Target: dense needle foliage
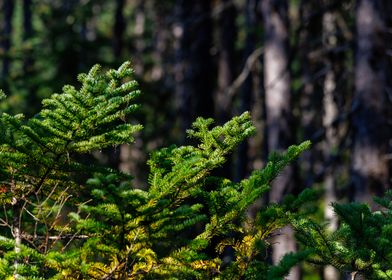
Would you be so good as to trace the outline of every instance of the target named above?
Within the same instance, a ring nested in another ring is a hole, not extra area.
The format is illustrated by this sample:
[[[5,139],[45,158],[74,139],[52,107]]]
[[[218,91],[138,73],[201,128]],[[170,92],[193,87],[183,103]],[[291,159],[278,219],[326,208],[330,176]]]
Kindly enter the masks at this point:
[[[359,203],[341,204],[334,204],[333,207],[340,220],[340,227],[334,232],[330,232],[309,218],[298,220],[293,223],[298,235],[298,240],[313,252],[309,258],[309,262],[316,264],[330,264],[337,268],[343,272],[351,272],[360,274],[367,279],[381,280],[382,279],[392,279],[392,193],[389,191],[384,198],[375,198],[375,201],[378,205],[378,210],[372,211],[368,205]]]
[[[273,231],[286,223],[277,215],[279,206],[265,209],[255,221],[248,219],[246,209],[267,190],[272,179],[310,144],[290,147],[287,153],[273,156],[265,168],[252,173],[250,177],[237,183],[213,175],[213,170],[219,168],[240,142],[255,133],[248,112],[232,119],[223,126],[212,127],[212,119],[198,118],[187,134],[198,143],[194,146],[168,147],[154,152],[148,162],[150,167],[149,188],[144,190],[131,187],[131,177],[110,169],[83,163],[88,153],[108,147],[132,142],[132,135],[142,127],[124,121],[137,107],[133,100],[139,94],[128,62],[117,69],[103,74],[97,65],[88,73],[80,75],[81,89],[65,86],[61,94],[55,94],[43,101],[43,109],[32,118],[25,120],[22,115],[13,116],[3,113],[1,119],[0,173],[1,177],[1,203],[4,210],[1,215],[0,266],[0,278],[35,279],[76,279],[203,278],[252,278],[269,273],[271,279],[287,273],[289,268],[272,271],[267,259],[268,238]],[[225,255],[230,260],[222,263]],[[234,252],[226,253],[229,246]]]
[[[128,62],[116,70],[112,70],[102,75],[99,66],[94,66],[88,74],[82,74],[78,78],[82,85],[80,89],[65,85],[61,94],[54,94],[51,98],[43,100],[43,109],[32,118],[25,120],[22,114],[13,116],[3,113],[0,119],[0,180],[2,189],[0,199],[3,209],[0,220],[3,227],[1,231],[5,239],[1,244],[2,250],[2,263],[0,274],[3,279],[10,275],[41,275],[41,271],[48,271],[46,267],[51,267],[51,261],[44,265],[40,262],[50,253],[65,251],[72,240],[78,237],[71,229],[71,224],[64,215],[85,201],[77,199],[83,194],[84,189],[80,182],[81,178],[92,175],[95,170],[108,174],[115,172],[106,168],[81,163],[81,155],[102,148],[131,142],[133,133],[141,129],[141,125],[133,125],[123,122],[124,118],[138,107],[131,101],[140,94],[133,80],[122,82],[133,74]]]
[[[89,156],[93,151],[132,142],[134,133],[141,130],[142,125],[126,122],[137,107],[134,100],[139,94],[129,63],[125,63],[118,69],[102,73],[99,66],[94,66],[89,73],[80,75],[81,87],[64,86],[62,94],[55,94],[43,101],[43,109],[31,119],[24,119],[23,115],[13,116],[3,113],[0,118],[0,202],[3,210],[0,214],[0,279],[282,279],[294,265],[305,260],[315,264],[331,264],[342,271],[357,272],[371,279],[390,279],[392,262],[391,219],[391,195],[377,200],[381,210],[373,212],[364,204],[333,205],[342,222],[337,232],[330,233],[309,218],[314,209],[313,204],[317,199],[316,191],[306,190],[296,197],[288,195],[280,204],[270,204],[259,209],[254,219],[246,213],[250,206],[269,190],[271,181],[291,162],[310,146],[309,141],[289,148],[284,154],[272,154],[264,169],[253,171],[249,177],[237,182],[218,176],[216,172],[240,143],[255,132],[248,112],[235,117],[222,126],[213,126],[213,119],[198,118],[187,132],[194,145],[166,147],[153,152],[148,162],[150,169],[147,189],[142,190],[132,185],[132,179],[129,175],[91,163]],[[305,250],[286,255],[276,267],[269,263],[270,239],[281,228],[290,224],[296,231],[300,242],[305,246]]]

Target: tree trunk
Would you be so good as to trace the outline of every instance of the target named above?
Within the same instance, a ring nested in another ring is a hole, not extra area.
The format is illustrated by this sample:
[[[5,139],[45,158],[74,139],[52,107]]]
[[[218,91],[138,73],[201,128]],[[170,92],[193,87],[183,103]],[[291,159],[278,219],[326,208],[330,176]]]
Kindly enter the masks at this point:
[[[267,124],[267,138],[269,151],[281,151],[289,146],[293,142],[292,125],[290,83],[288,40],[288,5],[287,1],[279,0],[265,0],[261,2],[262,13],[264,21],[265,39],[264,66],[264,79],[266,110]],[[272,255],[273,263],[278,263],[285,253],[296,250],[296,245],[293,232],[290,227],[285,227],[273,242],[273,251]],[[269,197],[271,202],[279,202],[285,193],[290,193],[293,189],[293,167],[291,166],[284,170],[280,176],[273,182]],[[293,280],[300,279],[300,272],[299,267],[295,267],[291,271],[287,279]]]
[[[385,39],[387,30],[385,26],[382,0],[358,0],[356,13],[357,49],[356,56],[355,91],[353,107],[357,108],[352,119],[354,132],[353,137],[353,146],[351,168],[352,172],[353,196],[354,201],[368,202],[372,204],[372,195],[380,195],[391,186],[387,156],[392,129],[386,117],[391,115],[392,109],[386,95],[386,82],[387,62],[386,51],[387,43]]]
[[[230,0],[221,0],[218,4],[223,6],[223,10],[219,15],[218,23],[219,41],[219,49],[220,51],[218,61],[218,87],[215,99],[215,114],[219,123],[224,123],[230,118],[231,106],[231,102],[230,97],[227,93],[229,87],[233,81],[235,73],[235,44],[237,35],[236,32],[237,29],[235,24],[236,14],[236,9],[233,2]]]
[[[334,72],[334,64],[338,62],[333,59],[327,59],[327,67],[328,69],[324,80],[323,115],[323,125],[325,129],[325,137],[323,145],[323,158],[326,163],[335,149],[336,150],[339,142],[337,129],[333,125],[334,120],[338,117],[338,108],[335,101],[336,89],[336,76],[340,74]],[[338,227],[338,220],[331,203],[337,201],[336,190],[335,165],[333,162],[325,172],[324,181],[324,187],[325,191],[324,196],[324,216],[328,224],[328,229],[333,233]],[[323,40],[324,48],[328,50],[337,46],[336,16],[334,11],[327,11],[323,16]],[[325,280],[334,280],[339,279],[339,271],[332,266],[327,266],[324,268],[323,275]]]
[[[312,58],[309,54],[318,50],[322,46],[320,43],[320,30],[322,30],[322,17],[318,16],[314,16],[314,12],[320,8],[320,2],[312,0],[310,1],[301,1],[300,8],[300,21],[303,26],[302,30],[299,34],[299,51],[301,70],[301,77],[304,85],[301,88],[299,101],[301,113],[299,121],[303,130],[303,135],[304,139],[313,139],[322,126],[322,116],[320,113],[322,110],[322,78],[318,74],[324,66],[320,58]],[[304,152],[301,157],[301,166],[304,175],[303,182],[305,188],[313,186],[315,181],[315,175],[319,172],[322,165],[322,157],[320,145],[313,145],[312,149]]]
[[[28,41],[32,37],[33,33],[32,24],[32,16],[31,12],[32,6],[32,1],[30,0],[23,0],[23,25],[24,31],[23,38],[24,42]],[[33,66],[33,59],[31,55],[31,53],[30,53],[25,56],[24,63],[24,69],[27,73],[31,71],[31,67]],[[29,49],[31,52],[30,48]]]
[[[194,1],[184,0],[178,0],[176,5],[177,15],[177,22],[174,27],[173,31],[178,40],[176,52],[176,63],[175,70],[176,90],[177,100],[179,100],[179,111],[181,127],[181,131],[188,129],[197,116],[209,117],[213,117],[213,83],[214,69],[210,52],[212,43],[211,1],[207,0]]]
[[[2,9],[4,13],[4,19],[2,37],[2,47],[4,55],[3,59],[2,72],[2,77],[3,79],[7,79],[9,75],[10,64],[10,60],[11,61],[9,52],[11,47],[12,22],[13,13],[14,9],[14,1],[12,0],[4,0],[3,3]]]
[[[125,1],[123,0],[116,0],[115,14],[114,17],[113,34],[112,43],[113,49],[114,61],[118,61],[122,59],[123,45],[123,34],[125,30],[125,22],[123,12]],[[109,165],[113,168],[118,168],[122,171],[126,173],[132,171],[127,169],[129,167],[125,165],[127,164],[121,160],[126,158],[130,148],[128,145],[124,144],[117,148],[109,148]]]
[[[123,48],[123,36],[125,29],[125,22],[123,12],[125,1],[123,0],[116,0],[115,16],[115,20],[113,32],[113,53],[114,51],[115,60],[120,59]]]
[[[34,47],[31,41],[33,36],[32,17],[32,0],[23,0],[23,39],[24,47],[25,51],[23,56],[23,74],[26,79],[31,81],[30,77],[34,77],[35,73],[34,64]],[[29,110],[24,113],[28,116],[30,116],[34,114],[33,110],[40,107],[41,101],[37,94],[37,87],[34,82],[27,83],[28,93],[27,100],[26,98]]]
[[[245,6],[245,24],[246,32],[245,47],[243,55],[243,59],[242,68],[246,67],[247,60],[252,53],[255,49],[256,43],[256,30],[255,26],[257,25],[256,12],[256,8],[259,4],[259,0],[247,0]],[[248,169],[249,164],[248,159],[249,159],[248,152],[249,145],[247,139],[239,145],[236,160],[235,181],[239,181],[244,178],[247,174],[249,170]],[[249,111],[251,110],[251,102],[254,89],[253,84],[253,80],[252,73],[249,73],[241,87],[240,92],[240,112]]]
[[[267,120],[268,132],[268,147],[269,151],[284,150],[292,143],[292,135],[290,123],[292,119],[291,108],[290,80],[288,42],[287,13],[287,1],[277,0],[262,1],[262,9],[264,21],[265,33],[264,70],[264,83],[266,99]],[[286,189],[286,183],[278,188],[274,188],[271,192],[271,197],[273,201],[279,201]]]

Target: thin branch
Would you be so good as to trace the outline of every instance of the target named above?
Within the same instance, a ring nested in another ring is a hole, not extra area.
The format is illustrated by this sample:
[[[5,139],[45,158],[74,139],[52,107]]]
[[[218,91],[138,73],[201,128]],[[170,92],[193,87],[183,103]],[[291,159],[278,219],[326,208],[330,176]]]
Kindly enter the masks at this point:
[[[263,54],[264,50],[264,48],[260,47],[256,49],[248,56],[245,65],[241,73],[240,74],[229,87],[227,90],[228,97],[232,99],[240,87],[244,82],[249,75],[254,65],[257,61],[259,57]]]
[[[64,246],[61,251],[62,252],[66,251],[65,250],[72,241],[75,238],[71,238]],[[84,205],[87,204],[93,200],[91,199],[85,202],[80,204],[80,205]],[[77,231],[74,235],[76,237],[77,235],[80,231],[81,230]],[[79,214],[80,212],[80,206],[79,209],[77,213]],[[64,230],[62,230],[59,235],[61,236],[61,235],[63,231]],[[86,218],[87,219],[90,215],[89,213]],[[51,245],[53,246],[56,241]],[[69,222],[67,225],[68,225],[71,223]]]
[[[8,216],[6,207],[4,204],[3,207],[4,215],[6,220],[5,220],[8,225],[9,223]]]
[[[26,208],[24,204],[22,207],[22,211],[25,210],[34,220],[35,221],[39,221],[39,219]]]
[[[0,222],[2,222],[2,224],[0,224],[0,226],[4,226],[10,228],[12,231],[12,226],[5,220],[1,218],[0,217]]]
[[[75,239],[87,239],[91,237],[90,235],[76,234],[69,234],[61,236],[56,235],[52,236],[35,236],[30,234],[24,233],[23,232],[21,236],[26,240],[30,240],[43,239],[54,240],[58,240]]]
[[[58,184],[58,182],[56,182],[56,183],[49,194],[41,204],[42,205],[44,205],[49,199],[53,194],[57,188]],[[68,187],[65,189],[68,190]]]

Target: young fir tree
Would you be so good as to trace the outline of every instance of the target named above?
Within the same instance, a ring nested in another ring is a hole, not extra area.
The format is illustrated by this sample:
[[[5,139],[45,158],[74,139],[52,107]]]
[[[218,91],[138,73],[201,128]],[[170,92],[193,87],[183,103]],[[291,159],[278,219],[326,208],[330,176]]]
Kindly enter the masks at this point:
[[[140,94],[133,79],[123,84],[123,80],[132,76],[132,70],[126,62],[117,71],[113,70],[101,75],[98,66],[93,67],[88,74],[83,74],[78,77],[83,86],[79,89],[66,85],[61,94],[55,94],[50,98],[43,101],[43,109],[33,118],[25,120],[22,115],[11,116],[3,113],[0,118],[0,179],[1,187],[0,202],[4,210],[0,215],[2,241],[0,243],[1,254],[0,269],[0,278],[5,279],[11,275],[17,278],[22,275],[29,275],[30,278],[39,275],[52,276],[48,266],[42,263],[46,255],[53,251],[65,251],[71,241],[79,236],[70,231],[70,225],[64,215],[66,209],[74,209],[80,202],[79,195],[84,191],[77,179],[83,176],[91,176],[93,171],[99,170],[108,174],[114,171],[84,164],[76,160],[79,155],[107,147],[131,142],[133,133],[141,129],[141,125],[133,125],[124,122],[125,118],[138,107],[131,102]]]
[[[374,201],[378,204],[379,210],[372,212],[367,204],[356,203],[342,204],[333,204],[333,207],[340,221],[339,228],[334,232],[328,232],[324,226],[321,226],[308,218],[298,220],[294,218],[292,222],[298,234],[297,239],[311,251],[308,262],[321,265],[332,265],[344,273],[351,273],[353,279],[379,280],[388,279],[392,279],[392,194],[390,190],[383,198],[375,198]]]
[[[253,172],[249,178],[236,183],[224,178],[212,176],[211,172],[223,164],[228,154],[242,141],[254,132],[248,112],[227,122],[224,126],[210,127],[213,121],[209,119],[198,118],[187,135],[198,140],[197,146],[168,147],[153,153],[149,162],[150,169],[149,188],[145,191],[131,188],[128,182],[122,182],[114,175],[103,176],[99,174],[88,181],[94,197],[93,203],[82,205],[79,210],[80,214],[71,214],[82,234],[94,235],[84,243],[76,262],[80,264],[87,263],[87,278],[96,279],[261,279],[281,279],[297,262],[305,257],[307,253],[288,256],[278,268],[271,268],[266,257],[268,245],[268,239],[273,231],[285,225],[284,212],[291,211],[295,216],[304,215],[297,208],[313,194],[307,192],[295,199],[288,199],[283,205],[271,205],[262,211],[256,221],[247,220],[246,209],[257,199],[269,189],[269,184],[287,164],[298,156],[309,144],[290,147],[286,154],[273,156],[265,169]],[[224,248],[231,246],[235,252],[234,260],[225,264],[221,259]],[[78,272],[70,270],[70,276]]]
[[[1,228],[0,245],[0,278],[5,279],[248,279],[281,279],[291,267],[309,254],[305,252],[285,256],[279,266],[273,267],[268,262],[268,240],[271,234],[288,222],[286,213],[291,213],[290,218],[299,219],[307,213],[299,207],[310,200],[313,193],[305,192],[297,198],[289,197],[281,205],[275,204],[262,209],[254,221],[247,218],[246,209],[269,189],[269,185],[279,172],[309,146],[307,142],[290,148],[283,155],[274,154],[264,169],[255,171],[248,178],[236,183],[222,177],[213,176],[213,171],[221,166],[238,144],[255,131],[247,112],[220,126],[212,127],[212,119],[198,118],[187,134],[198,143],[194,146],[170,147],[154,152],[148,162],[150,167],[149,187],[146,191],[133,188],[129,177],[116,171],[81,163],[79,155],[107,147],[131,142],[133,133],[141,129],[141,125],[133,125],[123,121],[135,110],[134,98],[140,93],[135,89],[136,82],[128,79],[133,75],[128,62],[118,69],[102,74],[97,65],[86,75],[80,75],[81,89],[65,85],[63,92],[43,101],[44,109],[32,119],[24,120],[22,115],[1,115],[0,151],[1,201],[4,211],[0,215]],[[224,260],[226,248],[233,248],[232,256]],[[83,185],[83,179],[95,172],[95,176]]]

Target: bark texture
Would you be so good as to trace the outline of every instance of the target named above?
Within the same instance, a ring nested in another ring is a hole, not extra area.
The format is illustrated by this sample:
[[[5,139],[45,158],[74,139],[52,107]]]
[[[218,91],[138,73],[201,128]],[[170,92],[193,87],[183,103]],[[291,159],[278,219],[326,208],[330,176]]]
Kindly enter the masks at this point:
[[[387,59],[386,54],[387,43],[385,39],[386,33],[383,10],[383,0],[358,0],[356,14],[357,45],[356,62],[354,108],[356,109],[353,115],[352,123],[354,131],[352,159],[353,200],[372,203],[371,195],[380,195],[391,186],[387,156],[392,129],[388,122],[388,117],[391,113],[391,105],[387,99],[386,88]]]
[[[337,128],[333,125],[334,120],[338,117],[339,111],[338,107],[335,101],[336,90],[337,86],[336,67],[334,67],[337,62],[334,56],[330,55],[326,62],[327,71],[324,81],[323,91],[324,95],[322,100],[323,104],[323,126],[325,130],[325,139],[323,147],[323,156],[325,163],[330,157],[335,149],[336,151],[339,141]],[[324,212],[324,216],[328,224],[329,230],[334,231],[338,228],[338,221],[331,204],[337,201],[336,188],[336,180],[334,176],[335,170],[335,164],[333,163],[325,170],[324,185],[325,190],[324,199],[325,208]],[[323,30],[323,42],[324,48],[328,50],[337,47],[337,39],[336,15],[334,11],[328,11],[324,13],[322,20]],[[332,266],[327,266],[324,268],[323,275],[325,280],[332,280],[339,279],[339,271]]]
[[[267,139],[269,151],[280,151],[286,148],[290,145],[292,140],[290,80],[288,39],[288,5],[287,1],[279,0],[266,0],[261,2],[261,8],[264,22],[265,38],[264,67],[264,80],[267,126]],[[286,226],[273,242],[273,251],[272,255],[273,263],[278,263],[284,254],[296,250],[296,245],[292,229]],[[269,197],[271,202],[277,202],[281,200],[284,194],[293,190],[293,167],[291,166],[284,170],[280,176],[273,182]],[[300,279],[300,271],[298,267],[294,267],[291,271],[287,279],[292,280]]]

